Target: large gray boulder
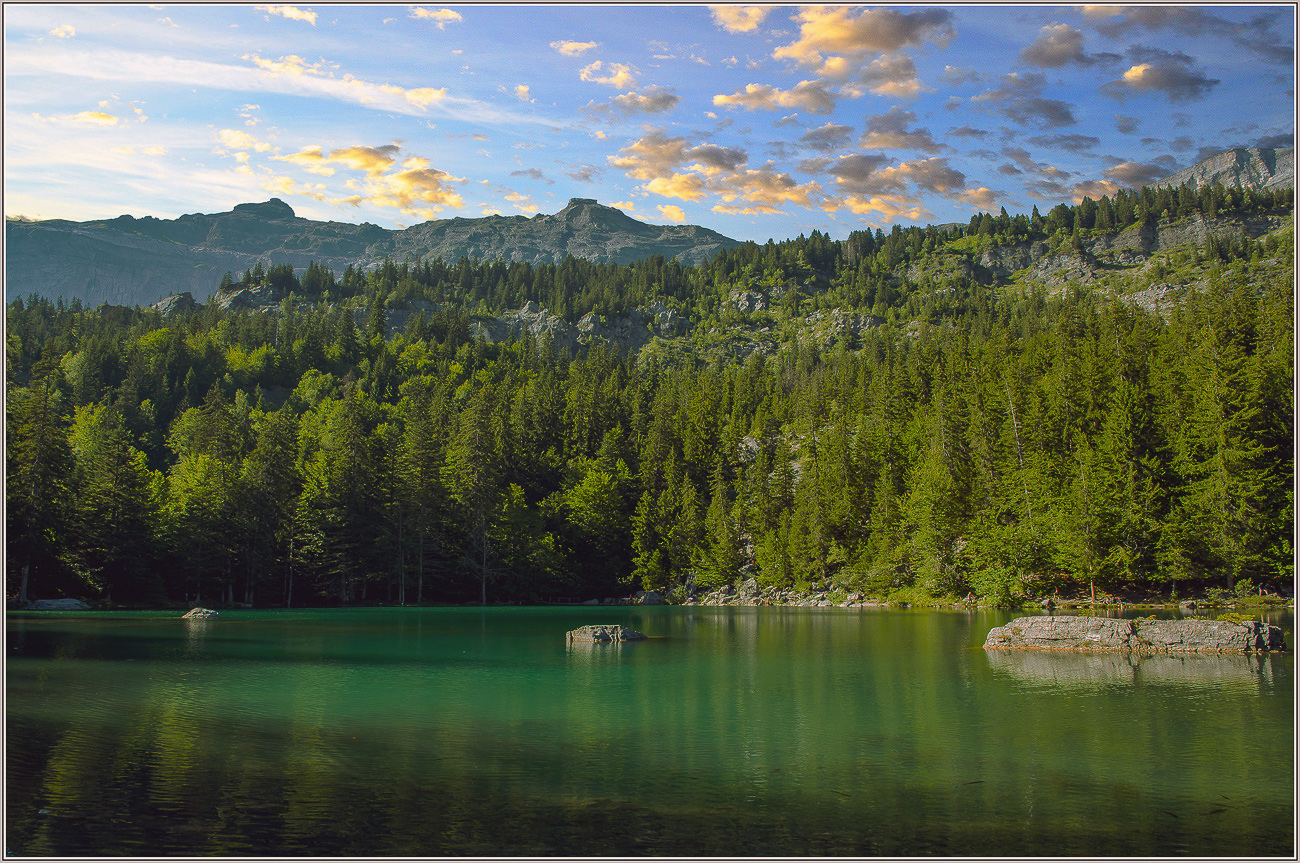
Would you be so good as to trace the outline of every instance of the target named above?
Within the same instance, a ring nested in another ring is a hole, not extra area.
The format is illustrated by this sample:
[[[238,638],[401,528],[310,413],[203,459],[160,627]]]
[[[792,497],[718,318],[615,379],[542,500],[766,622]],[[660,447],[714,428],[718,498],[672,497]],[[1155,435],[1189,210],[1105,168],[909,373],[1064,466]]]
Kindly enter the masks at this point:
[[[608,642],[625,641],[645,639],[645,635],[621,625],[587,625],[566,633],[566,642]]]
[[[654,591],[639,591],[634,595],[635,604],[644,605],[666,605],[668,604],[662,595]]]
[[[984,645],[985,649],[1039,649],[1085,651],[1114,651],[1140,653],[1238,653],[1286,650],[1280,629],[1257,621],[1161,620],[1128,620],[1105,618],[1063,616],[1019,617],[989,632]]]

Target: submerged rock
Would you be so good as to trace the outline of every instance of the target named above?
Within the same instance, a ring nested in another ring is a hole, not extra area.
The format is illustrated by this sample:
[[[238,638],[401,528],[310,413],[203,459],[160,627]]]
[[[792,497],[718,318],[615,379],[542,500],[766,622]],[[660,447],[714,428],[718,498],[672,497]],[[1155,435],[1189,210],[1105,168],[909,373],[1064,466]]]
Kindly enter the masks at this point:
[[[1162,620],[1128,620],[1105,618],[1059,616],[1020,617],[1003,626],[992,629],[985,640],[984,649],[1041,649],[1087,651],[1111,651],[1141,653],[1240,653],[1286,650],[1281,629],[1256,621]]]
[[[624,641],[646,639],[645,635],[621,625],[587,625],[567,633],[566,642],[605,642]]]
[[[219,617],[219,613],[215,611],[199,607],[195,607],[184,615],[182,619],[211,619]]]

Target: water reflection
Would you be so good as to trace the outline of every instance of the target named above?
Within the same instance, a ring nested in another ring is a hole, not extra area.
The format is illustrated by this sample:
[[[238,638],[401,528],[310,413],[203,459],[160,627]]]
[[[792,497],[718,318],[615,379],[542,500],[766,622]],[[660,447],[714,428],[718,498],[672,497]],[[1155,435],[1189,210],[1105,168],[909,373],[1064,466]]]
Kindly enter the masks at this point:
[[[1265,655],[1145,655],[1125,653],[1095,653],[1058,650],[991,650],[986,651],[989,667],[996,673],[1025,684],[1056,687],[1090,687],[1102,684],[1220,686],[1226,684],[1274,683],[1275,664],[1280,664],[1284,658]]]
[[[1007,622],[1002,613],[773,609],[601,609],[402,610],[241,616],[196,627],[109,617],[73,625],[31,621],[11,629],[8,686],[8,838],[12,853],[45,855],[566,856],[1079,855],[1290,853],[1290,750],[1257,754],[1291,733],[1291,657],[1143,657],[982,651],[988,628]],[[652,637],[631,643],[564,643],[564,633],[584,624],[619,622]],[[1232,808],[1208,817],[1222,794]]]

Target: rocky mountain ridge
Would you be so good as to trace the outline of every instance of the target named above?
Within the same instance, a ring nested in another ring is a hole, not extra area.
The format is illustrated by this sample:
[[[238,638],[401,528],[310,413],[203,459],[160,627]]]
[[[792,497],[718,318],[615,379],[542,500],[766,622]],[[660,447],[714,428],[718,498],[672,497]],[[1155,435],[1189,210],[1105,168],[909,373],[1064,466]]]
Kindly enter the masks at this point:
[[[1176,187],[1192,182],[1198,187],[1218,183],[1222,185],[1263,190],[1295,187],[1295,169],[1294,148],[1232,148],[1203,160],[1158,182],[1153,185]]]
[[[6,221],[6,300],[34,293],[49,297],[79,298],[87,304],[146,305],[163,296],[187,292],[202,299],[211,296],[225,271],[238,274],[257,265],[290,264],[299,270],[314,261],[340,274],[349,266],[368,268],[386,259],[415,262],[440,257],[449,263],[464,258],[558,264],[571,255],[599,262],[625,264],[657,254],[693,265],[741,243],[709,229],[693,225],[650,225],[588,198],[574,198],[561,211],[550,215],[444,219],[392,231],[367,223],[321,222],[298,217],[289,205],[276,197],[267,202],[236,205],[229,213],[184,215],[174,220],[126,216],[90,222],[56,220],[35,222]]]
[[[267,202],[236,205],[229,213],[185,215],[173,220],[124,216],[98,222],[6,222],[6,299],[34,293],[49,297],[79,298],[87,304],[145,305],[161,297],[178,294],[208,299],[224,272],[240,273],[258,264],[290,264],[299,269],[314,261],[340,273],[349,266],[368,267],[385,260],[414,261],[434,257],[557,263],[569,255],[621,264],[656,254],[695,264],[740,243],[700,226],[651,226],[592,199],[576,198],[552,215],[444,219],[393,232],[375,225],[315,221],[298,217],[287,203],[274,198]],[[1204,242],[1211,234],[1258,237],[1281,227],[1284,213],[1241,218],[1191,219],[1086,238],[1081,254],[1040,241],[983,249],[976,256],[943,262],[991,285],[1018,277],[1042,280],[1052,288],[1073,280],[1086,284],[1109,273],[1141,267],[1162,250],[1189,242]],[[1294,150],[1240,148],[1222,152],[1157,184],[1220,183],[1258,189],[1294,186]],[[259,295],[256,286],[239,295],[215,298],[224,307],[259,308],[279,300]],[[735,302],[743,314],[761,310],[755,293],[746,293]],[[918,282],[916,265],[897,274]]]

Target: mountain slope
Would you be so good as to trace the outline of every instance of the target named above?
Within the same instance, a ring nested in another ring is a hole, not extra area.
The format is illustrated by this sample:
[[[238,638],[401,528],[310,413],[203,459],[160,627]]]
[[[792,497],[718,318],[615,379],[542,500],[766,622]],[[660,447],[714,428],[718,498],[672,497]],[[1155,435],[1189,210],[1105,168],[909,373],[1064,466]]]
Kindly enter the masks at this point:
[[[1294,148],[1234,148],[1212,156],[1159,182],[1154,185],[1177,187],[1194,180],[1197,186],[1219,184],[1227,187],[1232,186],[1257,190],[1283,188],[1293,188],[1295,184]]]
[[[439,257],[449,262],[465,258],[560,264],[569,254],[598,262],[627,263],[657,254],[693,265],[740,243],[708,229],[691,225],[651,226],[589,199],[576,198],[555,215],[441,219],[394,232],[371,224],[320,222],[297,217],[290,206],[277,198],[260,204],[240,204],[228,213],[184,215],[174,220],[122,216],[114,219],[79,223],[60,220],[6,223],[6,300],[34,293],[49,297],[79,298],[89,304],[145,305],[170,294],[189,292],[200,298],[210,296],[225,271],[238,274],[260,261],[265,265],[287,263],[303,269],[313,260],[340,273],[349,266],[367,267],[388,258],[400,261]]]

